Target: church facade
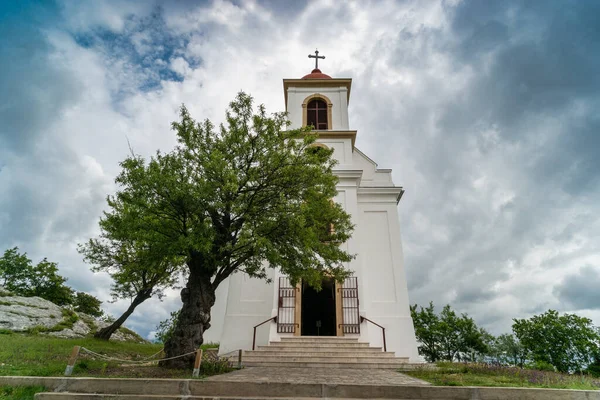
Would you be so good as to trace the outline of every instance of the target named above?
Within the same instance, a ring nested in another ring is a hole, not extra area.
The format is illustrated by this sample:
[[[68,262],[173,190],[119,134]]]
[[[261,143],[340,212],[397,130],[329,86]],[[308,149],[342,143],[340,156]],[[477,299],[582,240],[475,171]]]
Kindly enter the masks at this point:
[[[355,147],[357,131],[350,129],[348,111],[352,80],[344,78],[332,78],[316,68],[302,79],[284,79],[283,84],[286,108],[292,128],[312,125],[319,133],[317,144],[334,150],[333,156],[338,162],[334,172],[339,178],[338,193],[334,200],[341,204],[352,217],[355,228],[352,238],[343,244],[348,252],[357,256],[345,266],[353,275],[342,283],[325,280],[321,291],[317,292],[309,286],[301,283],[293,287],[285,276],[273,268],[268,271],[272,282],[250,278],[242,273],[234,274],[217,289],[217,303],[213,309],[211,328],[205,334],[205,342],[219,342],[221,355],[238,349],[251,350],[253,345],[253,327],[265,320],[272,319],[256,329],[256,345],[279,341],[284,336],[337,336],[354,337],[373,346],[384,347],[382,329],[375,324],[384,327],[387,351],[395,352],[397,357],[408,357],[411,362],[419,362],[413,324],[410,313],[397,206],[403,195],[403,188],[392,183],[391,170],[378,168],[376,163]]]

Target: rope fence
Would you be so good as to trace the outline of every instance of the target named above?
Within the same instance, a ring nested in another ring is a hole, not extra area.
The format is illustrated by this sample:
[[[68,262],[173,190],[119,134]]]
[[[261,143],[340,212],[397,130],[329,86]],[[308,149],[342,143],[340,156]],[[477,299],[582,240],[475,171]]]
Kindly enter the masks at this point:
[[[69,376],[72,374],[75,364],[81,352],[83,352],[95,357],[108,361],[118,362],[129,365],[144,365],[181,358],[196,354],[192,376],[198,377],[203,356],[209,361],[217,362],[225,359],[232,367],[234,363],[232,359],[236,352],[238,356],[237,367],[241,369],[242,359],[242,350],[238,350],[218,356],[217,349],[207,349],[205,353],[201,348],[194,351],[168,358],[153,359],[158,355],[162,353],[164,348],[152,355],[139,360],[131,360],[118,358],[95,352],[82,346],[74,346],[66,368],[64,375]]]

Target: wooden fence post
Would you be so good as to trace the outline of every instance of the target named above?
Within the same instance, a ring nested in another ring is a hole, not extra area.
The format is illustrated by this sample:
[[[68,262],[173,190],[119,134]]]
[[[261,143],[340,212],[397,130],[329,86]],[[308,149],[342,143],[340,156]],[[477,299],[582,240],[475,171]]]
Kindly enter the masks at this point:
[[[241,369],[242,367],[242,351],[243,353],[242,349],[239,349],[238,352],[238,369]]]
[[[80,351],[80,346],[74,346],[70,358],[69,358],[67,367],[66,367],[64,375],[66,376],[70,376],[72,374],[74,367],[75,364]]]
[[[193,377],[199,377],[199,372],[202,358],[203,352],[204,351],[200,348],[199,348],[196,353],[196,355],[193,372]]]

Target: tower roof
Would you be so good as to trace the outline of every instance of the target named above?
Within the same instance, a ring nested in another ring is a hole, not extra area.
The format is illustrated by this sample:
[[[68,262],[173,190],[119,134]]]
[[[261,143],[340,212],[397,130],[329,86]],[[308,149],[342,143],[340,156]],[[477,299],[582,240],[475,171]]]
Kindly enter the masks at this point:
[[[300,79],[332,79],[330,76],[323,73],[322,73],[320,69],[316,68],[312,70],[311,73],[304,76]]]

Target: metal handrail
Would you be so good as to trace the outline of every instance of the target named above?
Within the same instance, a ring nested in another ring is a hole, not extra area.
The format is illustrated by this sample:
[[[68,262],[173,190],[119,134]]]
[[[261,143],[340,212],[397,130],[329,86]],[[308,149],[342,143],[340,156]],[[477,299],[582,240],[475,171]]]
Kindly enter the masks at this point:
[[[253,329],[253,341],[252,348],[253,352],[255,349],[256,331],[257,327],[258,327],[270,321],[278,322],[277,321],[277,316],[274,316],[256,325]]]
[[[387,350],[386,345],[386,341],[385,328],[382,326],[378,324],[363,316],[361,316],[360,315],[361,323],[366,320],[367,321],[373,324],[382,329],[383,339],[383,351],[386,352]]]

